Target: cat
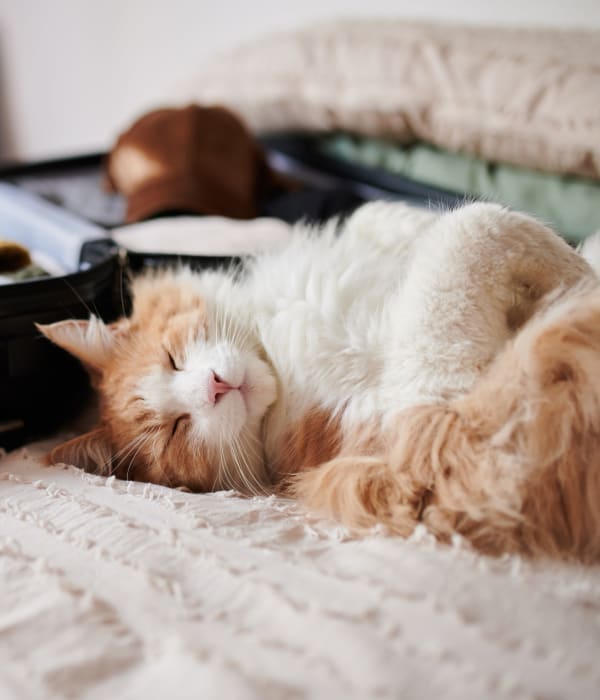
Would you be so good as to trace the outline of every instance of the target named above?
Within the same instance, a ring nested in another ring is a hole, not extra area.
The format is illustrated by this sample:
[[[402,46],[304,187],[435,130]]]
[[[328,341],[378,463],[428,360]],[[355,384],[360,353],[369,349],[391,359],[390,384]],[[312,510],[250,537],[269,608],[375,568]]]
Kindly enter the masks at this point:
[[[364,205],[343,222],[333,221],[318,230],[299,226],[285,248],[259,255],[240,269],[194,273],[185,268],[149,273],[132,281],[133,313],[108,326],[94,316],[88,321],[69,320],[38,328],[50,339],[79,358],[87,368],[100,397],[101,422],[94,430],[57,447],[50,457],[91,471],[200,491],[235,489],[244,494],[278,493],[299,498],[306,506],[339,519],[357,534],[381,523],[391,532],[407,536],[421,522],[443,541],[458,532],[487,553],[518,552],[593,559],[600,555],[599,458],[591,458],[600,437],[600,299],[597,275],[583,257],[537,220],[493,204],[476,203],[448,212],[416,209],[400,203],[376,202]]]

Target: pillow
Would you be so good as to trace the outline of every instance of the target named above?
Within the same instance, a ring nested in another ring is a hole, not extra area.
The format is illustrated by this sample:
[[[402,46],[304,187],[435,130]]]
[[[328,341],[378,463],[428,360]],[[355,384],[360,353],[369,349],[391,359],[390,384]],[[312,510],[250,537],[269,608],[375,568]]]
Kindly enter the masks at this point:
[[[341,129],[367,135],[392,137],[405,143],[417,140],[491,159],[545,170],[600,178],[600,32],[580,30],[489,28],[391,20],[350,20],[327,23],[297,31],[281,33],[239,47],[209,62],[186,90],[185,98],[207,103],[222,103],[234,109],[257,131]]]

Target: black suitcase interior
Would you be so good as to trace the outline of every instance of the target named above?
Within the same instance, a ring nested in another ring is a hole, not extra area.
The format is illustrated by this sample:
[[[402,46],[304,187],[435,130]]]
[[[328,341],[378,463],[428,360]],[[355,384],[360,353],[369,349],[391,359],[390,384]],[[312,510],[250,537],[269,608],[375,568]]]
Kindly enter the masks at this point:
[[[42,246],[53,256],[63,258],[60,272],[54,275],[0,286],[0,374],[2,381],[0,404],[0,446],[9,449],[52,432],[81,408],[89,393],[87,378],[78,362],[41,336],[33,323],[48,323],[69,318],[87,318],[93,312],[108,322],[127,310],[126,275],[146,267],[184,262],[197,269],[230,264],[234,258],[130,253],[119,248],[108,236],[110,228],[122,224],[126,207],[120,195],[106,193],[102,186],[102,154],[88,156],[27,165],[0,168],[0,238],[14,240],[27,246]],[[274,168],[294,177],[302,184],[301,188],[264,203],[262,214],[294,222],[300,219],[318,221],[337,215],[346,215],[364,201],[377,198],[399,198],[414,204],[429,206],[452,206],[464,200],[464,193],[451,193],[431,188],[397,176],[339,162],[318,152],[310,138],[300,135],[281,134],[262,137],[261,141]]]

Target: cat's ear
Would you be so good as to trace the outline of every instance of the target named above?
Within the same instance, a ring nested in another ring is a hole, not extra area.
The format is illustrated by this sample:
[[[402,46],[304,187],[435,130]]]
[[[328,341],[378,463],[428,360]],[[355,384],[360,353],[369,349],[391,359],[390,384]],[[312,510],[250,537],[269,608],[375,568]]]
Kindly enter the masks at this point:
[[[72,465],[92,473],[103,475],[112,475],[113,450],[107,432],[102,426],[85,434],[61,444],[54,448],[48,456],[48,463],[53,464],[62,463]]]
[[[95,316],[91,316],[89,321],[81,320],[68,320],[46,325],[36,324],[37,329],[53,342],[76,357],[91,370],[102,372],[112,354],[117,339],[126,329],[129,323],[125,318],[113,324],[107,325],[101,320]]]

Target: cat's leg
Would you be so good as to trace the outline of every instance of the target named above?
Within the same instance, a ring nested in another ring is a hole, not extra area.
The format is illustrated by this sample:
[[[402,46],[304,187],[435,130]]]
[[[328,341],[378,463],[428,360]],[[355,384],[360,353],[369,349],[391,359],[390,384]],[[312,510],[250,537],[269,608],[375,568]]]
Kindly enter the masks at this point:
[[[422,519],[437,535],[446,536],[457,530],[483,550],[491,552],[521,551],[593,561],[600,559],[600,289],[589,292],[565,298],[526,325],[470,393],[447,407],[433,406],[409,410],[399,421],[396,443],[389,457],[395,469],[427,484]]]
[[[407,534],[421,521],[442,540],[448,540],[454,532],[462,534],[478,548],[489,553],[519,552],[600,561],[600,289],[566,298],[527,324],[505,349],[470,393],[450,404],[413,407],[398,415],[386,454],[381,457],[344,456],[297,476],[292,490],[308,506],[337,518],[357,532],[380,522],[399,534]]]
[[[401,407],[423,402],[450,399],[467,390],[506,342],[537,308],[540,299],[551,290],[570,287],[583,280],[596,285],[597,279],[589,265],[558,236],[530,217],[490,204],[472,204],[440,217],[419,238],[406,278],[400,286],[392,311],[393,345],[397,360],[389,386],[407,387],[400,399]]]
[[[358,534],[380,524],[385,524],[393,534],[408,536],[419,522],[421,489],[412,489],[409,483],[404,484],[390,468],[385,458],[355,455],[337,457],[318,467],[309,469],[297,474],[287,486],[285,493],[295,497],[310,509],[338,520]]]

